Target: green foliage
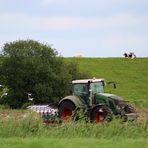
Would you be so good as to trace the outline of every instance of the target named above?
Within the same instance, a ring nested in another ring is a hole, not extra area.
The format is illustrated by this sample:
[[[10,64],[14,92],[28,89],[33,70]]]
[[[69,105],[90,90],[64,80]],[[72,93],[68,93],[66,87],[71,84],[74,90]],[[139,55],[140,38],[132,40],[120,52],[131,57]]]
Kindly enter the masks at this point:
[[[62,57],[59,57],[57,51],[50,46],[45,44],[42,44],[36,41],[31,40],[27,40],[23,41],[22,40],[14,42],[6,43],[3,48],[3,53],[1,57],[3,59],[0,65],[0,79],[1,83],[9,88],[9,90],[7,98],[2,98],[0,102],[4,104],[8,104],[13,108],[19,108],[28,101],[27,93],[31,93],[33,98],[34,103],[53,103],[58,101],[62,97],[68,93],[69,89],[69,84],[72,78],[68,68],[64,63]]]

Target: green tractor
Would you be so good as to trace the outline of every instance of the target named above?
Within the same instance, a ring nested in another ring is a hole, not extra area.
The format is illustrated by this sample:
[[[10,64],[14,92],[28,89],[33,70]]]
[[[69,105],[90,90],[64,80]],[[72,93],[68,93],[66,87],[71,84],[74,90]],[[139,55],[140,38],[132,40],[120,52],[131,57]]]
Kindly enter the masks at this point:
[[[134,107],[133,107],[125,101],[120,97],[116,95],[107,93],[104,93],[104,88],[106,84],[104,80],[105,79],[98,79],[92,78],[94,79],[88,79],[76,80],[72,81],[72,95],[67,96],[62,99],[59,103],[58,107],[59,115],[62,121],[75,120],[79,119],[78,113],[81,109],[85,118],[92,122],[98,123],[106,121],[110,121],[114,118],[116,117],[120,117],[124,119],[124,121],[133,120],[137,117]],[[116,87],[115,83],[113,87]]]

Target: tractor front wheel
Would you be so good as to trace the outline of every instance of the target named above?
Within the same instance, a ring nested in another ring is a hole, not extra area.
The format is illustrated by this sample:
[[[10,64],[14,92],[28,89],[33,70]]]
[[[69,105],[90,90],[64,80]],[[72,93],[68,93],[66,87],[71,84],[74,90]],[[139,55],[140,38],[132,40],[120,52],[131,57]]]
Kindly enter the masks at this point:
[[[76,107],[73,102],[69,101],[63,101],[65,102],[61,102],[61,104],[59,106],[59,115],[62,121],[66,122],[74,120],[73,119],[73,112],[76,108]]]

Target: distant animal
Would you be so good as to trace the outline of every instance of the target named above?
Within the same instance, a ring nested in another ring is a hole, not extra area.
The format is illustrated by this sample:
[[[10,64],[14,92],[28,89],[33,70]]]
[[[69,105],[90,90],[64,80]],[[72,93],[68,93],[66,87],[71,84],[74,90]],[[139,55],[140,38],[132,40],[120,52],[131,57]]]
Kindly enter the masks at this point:
[[[136,58],[136,54],[135,56],[134,52],[133,52],[128,53],[130,54],[126,53],[123,54],[125,58],[130,58],[131,59]]]

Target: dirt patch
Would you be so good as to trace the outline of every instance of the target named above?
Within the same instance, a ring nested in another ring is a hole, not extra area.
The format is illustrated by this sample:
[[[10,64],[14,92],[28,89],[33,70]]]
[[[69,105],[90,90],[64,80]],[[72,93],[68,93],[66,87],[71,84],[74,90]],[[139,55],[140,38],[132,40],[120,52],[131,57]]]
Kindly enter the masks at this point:
[[[148,120],[148,109],[137,109],[138,119],[138,121],[143,122],[147,120]]]
[[[27,115],[28,117],[29,112],[25,111],[27,112],[24,111],[24,112],[19,111],[21,112],[18,111],[16,112],[11,111],[7,110],[9,111],[4,111],[0,112],[0,119],[3,120],[8,120],[14,118],[12,119],[19,120],[25,118]]]

